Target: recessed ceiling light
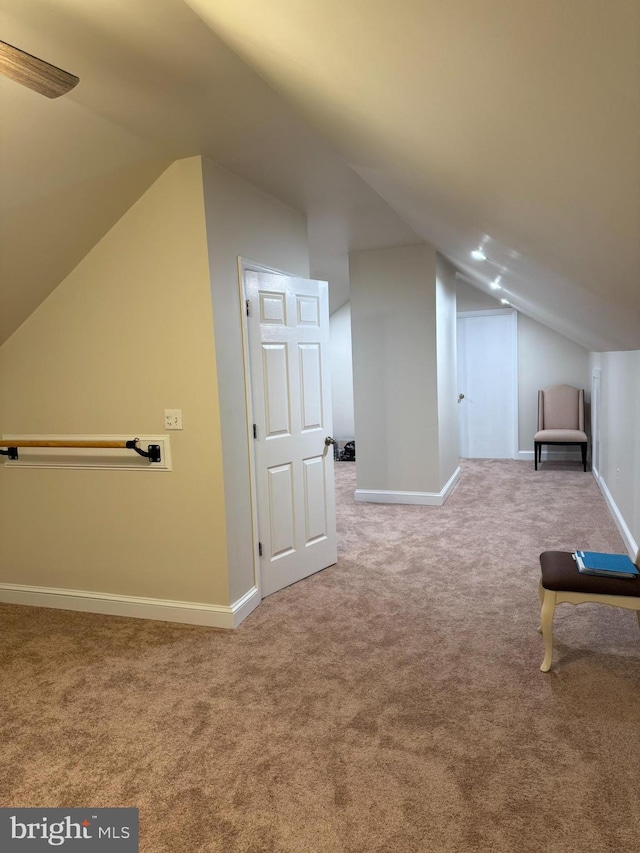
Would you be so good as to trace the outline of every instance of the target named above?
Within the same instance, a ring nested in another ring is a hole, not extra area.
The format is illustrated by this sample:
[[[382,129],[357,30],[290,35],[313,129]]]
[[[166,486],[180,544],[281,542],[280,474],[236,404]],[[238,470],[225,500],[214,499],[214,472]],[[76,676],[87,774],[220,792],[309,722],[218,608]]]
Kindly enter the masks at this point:
[[[507,305],[511,304],[510,303],[506,298],[503,298],[500,300],[502,304]]]
[[[497,278],[490,283],[490,288],[493,290],[500,290],[501,286],[500,282],[501,280],[501,276],[498,276]]]
[[[471,251],[471,255],[474,260],[482,261],[486,260],[486,256],[482,248],[480,247]]]

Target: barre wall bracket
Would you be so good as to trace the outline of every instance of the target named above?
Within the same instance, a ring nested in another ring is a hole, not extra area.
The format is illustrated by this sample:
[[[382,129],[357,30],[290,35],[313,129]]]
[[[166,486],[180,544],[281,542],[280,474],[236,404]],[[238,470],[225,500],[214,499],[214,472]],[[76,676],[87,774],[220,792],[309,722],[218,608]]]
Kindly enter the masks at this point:
[[[132,450],[152,463],[162,463],[162,448],[160,444],[149,444],[147,450],[143,450],[138,446],[139,438],[135,438],[131,440],[97,440],[89,441],[74,439],[63,440],[53,439],[25,439],[15,440],[15,444],[5,441],[0,441],[0,455],[7,456],[10,461],[19,461],[19,448],[69,448],[80,449],[84,448],[97,449],[111,449],[124,448]]]
[[[137,446],[139,439],[135,438],[135,439],[126,441],[126,447],[133,450],[142,457],[148,458],[151,463],[161,463],[161,446],[157,444],[148,444],[148,451],[143,450]]]

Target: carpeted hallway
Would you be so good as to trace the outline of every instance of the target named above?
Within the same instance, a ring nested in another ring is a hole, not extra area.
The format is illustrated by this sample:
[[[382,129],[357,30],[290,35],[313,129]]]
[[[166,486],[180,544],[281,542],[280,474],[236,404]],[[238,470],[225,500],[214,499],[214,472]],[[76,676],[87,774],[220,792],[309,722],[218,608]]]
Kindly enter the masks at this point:
[[[621,540],[592,477],[573,466],[546,465],[536,474],[532,464],[507,461],[464,461],[462,480],[444,508],[354,504],[355,465],[337,464],[339,564],[270,598],[235,632],[1,604],[0,806],[139,806],[142,852],[281,853],[512,853],[623,853],[637,850],[640,827],[637,790],[640,783],[640,633],[635,613],[597,605],[561,606],[556,613],[554,667],[547,675],[539,671],[544,646],[538,632],[538,554],[545,549],[623,550]]]

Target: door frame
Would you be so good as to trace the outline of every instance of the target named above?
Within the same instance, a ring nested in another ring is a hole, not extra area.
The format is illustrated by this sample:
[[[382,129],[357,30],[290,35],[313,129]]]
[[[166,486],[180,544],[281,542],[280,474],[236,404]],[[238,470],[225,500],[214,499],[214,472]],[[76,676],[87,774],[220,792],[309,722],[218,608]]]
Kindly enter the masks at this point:
[[[456,313],[456,334],[458,319],[476,318],[495,315],[511,316],[510,330],[510,341],[513,352],[512,403],[513,401],[513,438],[510,458],[519,459],[519,373],[518,350],[518,328],[517,317],[518,313],[516,309],[510,307],[505,309],[500,308],[475,311],[462,311]]]

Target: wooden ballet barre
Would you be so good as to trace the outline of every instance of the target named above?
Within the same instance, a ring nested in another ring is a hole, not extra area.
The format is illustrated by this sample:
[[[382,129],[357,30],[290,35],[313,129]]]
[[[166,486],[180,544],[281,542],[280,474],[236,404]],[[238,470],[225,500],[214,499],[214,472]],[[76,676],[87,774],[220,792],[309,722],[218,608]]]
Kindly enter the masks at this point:
[[[6,455],[10,461],[15,461],[19,459],[18,448],[64,448],[117,449],[130,449],[143,457],[148,458],[150,462],[161,463],[161,447],[157,444],[149,444],[147,451],[142,450],[137,444],[140,439],[136,438],[131,440],[26,440],[0,440],[0,449],[0,455]]]

